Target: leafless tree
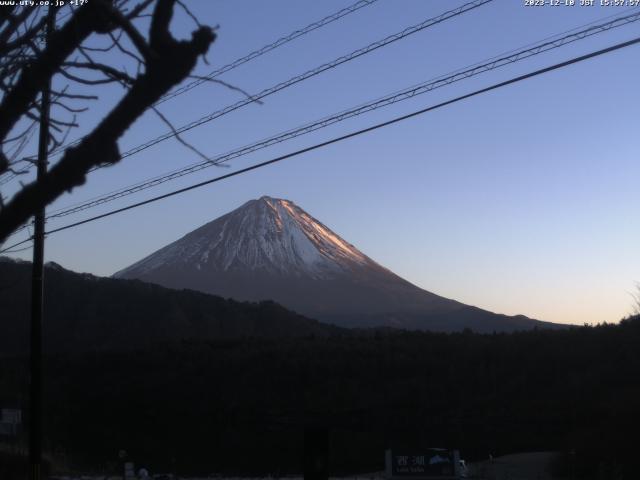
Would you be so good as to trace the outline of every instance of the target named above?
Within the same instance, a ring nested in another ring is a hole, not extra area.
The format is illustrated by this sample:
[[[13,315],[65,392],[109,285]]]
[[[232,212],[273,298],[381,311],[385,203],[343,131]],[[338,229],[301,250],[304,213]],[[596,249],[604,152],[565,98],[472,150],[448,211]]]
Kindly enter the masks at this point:
[[[190,75],[200,56],[205,55],[215,38],[214,29],[199,24],[197,20],[180,0],[91,0],[72,9],[68,4],[64,11],[49,10],[44,7],[0,6],[0,175],[21,175],[34,159],[22,154],[37,128],[41,114],[39,94],[48,82],[55,79],[51,94],[52,109],[48,149],[62,151],[59,158],[42,178],[25,185],[5,204],[0,198],[0,244],[38,210],[53,201],[65,192],[85,183],[89,171],[98,166],[114,164],[121,160],[117,141],[131,125],[162,96]],[[78,125],[78,118],[98,96],[94,93],[107,83],[123,86],[123,93],[117,104],[78,142],[64,148],[68,131]],[[197,24],[189,40],[178,40],[171,34],[170,27],[176,5],[181,7]],[[50,33],[48,41],[44,41],[49,14],[58,16],[59,26]]]
[[[634,316],[640,316],[640,282],[636,282],[635,288],[635,292],[630,292],[630,294],[633,300],[632,308],[632,312],[631,315]]]

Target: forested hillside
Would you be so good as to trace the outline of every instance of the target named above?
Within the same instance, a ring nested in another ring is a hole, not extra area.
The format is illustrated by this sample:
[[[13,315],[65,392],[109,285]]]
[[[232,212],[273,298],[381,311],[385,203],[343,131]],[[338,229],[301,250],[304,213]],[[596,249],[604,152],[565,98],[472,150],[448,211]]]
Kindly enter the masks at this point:
[[[106,278],[72,272],[54,264],[48,264],[45,273],[44,303],[46,310],[44,325],[44,350],[50,352],[66,352],[100,350],[118,350],[149,347],[153,345],[190,339],[219,339],[257,336],[279,338],[311,335],[328,336],[339,329],[301,316],[269,301],[257,303],[239,302],[193,291],[169,289],[139,281]],[[25,353],[28,347],[29,306],[31,263],[0,259],[0,355]]]
[[[384,449],[390,446],[444,446],[460,448],[464,457],[471,460],[513,452],[539,450],[574,451],[579,479],[597,478],[598,470],[627,472],[625,478],[633,478],[635,439],[640,428],[640,319],[634,317],[617,325],[493,335],[378,332],[320,338],[193,341],[136,351],[49,356],[46,365],[47,445],[72,467],[95,471],[115,468],[118,449],[126,449],[135,461],[155,472],[172,470],[183,473],[268,473],[301,471],[304,426],[322,426],[330,430],[332,473],[372,471],[382,468]],[[0,363],[0,392],[25,392],[26,360],[13,358]]]

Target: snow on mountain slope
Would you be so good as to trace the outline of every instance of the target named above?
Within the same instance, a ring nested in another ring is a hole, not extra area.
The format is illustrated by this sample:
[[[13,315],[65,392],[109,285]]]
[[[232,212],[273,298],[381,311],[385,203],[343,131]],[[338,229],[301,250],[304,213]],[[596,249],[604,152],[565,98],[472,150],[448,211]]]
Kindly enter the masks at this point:
[[[509,317],[482,310],[423,290],[376,263],[327,227],[290,201],[265,196],[248,202],[235,210],[208,223],[132,265],[116,273],[114,277],[135,278],[173,288],[187,288],[241,300],[273,300],[306,316],[347,327],[386,326],[415,329],[456,330],[468,327],[478,331],[511,330],[543,324],[525,317]]]
[[[305,275],[315,278],[327,278],[350,267],[377,264],[290,201],[265,197],[250,201],[234,211],[215,220],[194,231],[177,241],[123,270],[116,273],[115,277],[127,277],[133,275],[143,275],[161,266],[172,265],[191,266],[199,270],[204,268],[225,271],[245,269],[300,276]]]

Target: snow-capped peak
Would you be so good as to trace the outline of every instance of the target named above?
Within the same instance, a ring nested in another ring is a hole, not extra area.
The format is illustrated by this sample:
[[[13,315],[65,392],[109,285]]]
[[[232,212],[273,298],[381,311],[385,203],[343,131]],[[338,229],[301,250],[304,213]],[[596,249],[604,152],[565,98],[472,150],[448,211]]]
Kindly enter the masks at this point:
[[[445,298],[419,288],[371,260],[352,245],[289,200],[265,196],[248,202],[235,210],[195,230],[115,275],[124,278],[135,278],[173,288],[196,290],[242,301],[272,300],[311,318],[350,327],[387,326],[414,329],[457,330],[468,326],[485,331],[513,330],[515,325],[531,325],[530,321],[501,316]]]
[[[233,211],[195,230],[179,240],[167,246],[124,270],[118,272],[116,276],[140,275],[162,266],[170,265],[198,270],[217,270],[222,271],[247,270],[275,272],[283,274],[304,275],[320,278],[330,276],[338,272],[366,265],[377,265],[353,246],[289,200],[264,196],[259,199],[250,201]]]

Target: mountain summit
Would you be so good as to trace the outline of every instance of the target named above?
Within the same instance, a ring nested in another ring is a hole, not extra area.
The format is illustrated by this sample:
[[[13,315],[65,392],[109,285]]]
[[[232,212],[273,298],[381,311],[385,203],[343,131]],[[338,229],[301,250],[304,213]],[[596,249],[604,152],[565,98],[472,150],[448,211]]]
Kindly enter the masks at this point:
[[[325,226],[290,201],[265,196],[257,200],[249,201],[239,208],[197,229],[184,237],[129,267],[115,274],[120,277],[141,276],[162,267],[172,267],[221,272],[241,272],[246,271],[285,276],[319,278],[331,278],[336,274],[352,267],[376,264]]]
[[[270,299],[298,312],[316,319],[349,327],[389,326],[400,328],[451,331],[469,327],[476,331],[507,331],[544,326],[544,322],[540,322],[521,316],[511,317],[496,314],[447,299],[421,289],[378,264],[291,201],[266,196],[250,201],[113,275],[120,278],[135,278],[174,288],[187,288],[241,300],[257,300]]]

